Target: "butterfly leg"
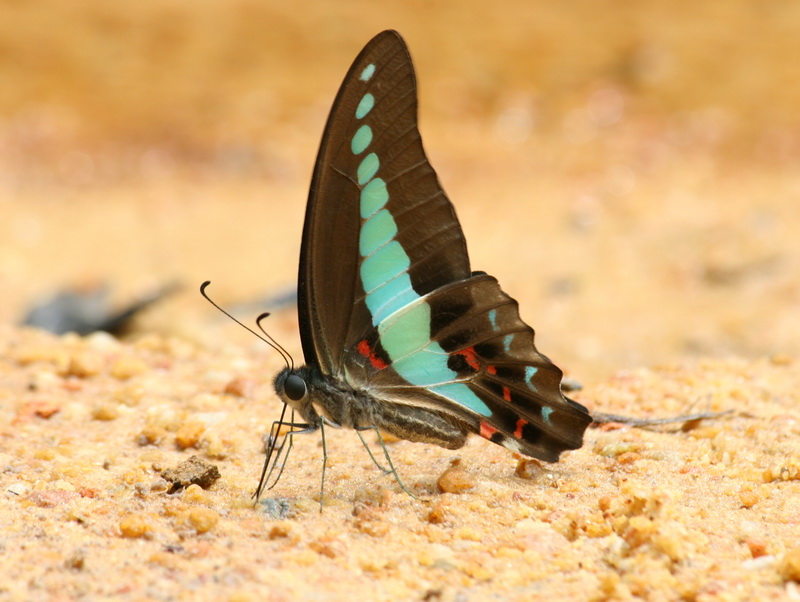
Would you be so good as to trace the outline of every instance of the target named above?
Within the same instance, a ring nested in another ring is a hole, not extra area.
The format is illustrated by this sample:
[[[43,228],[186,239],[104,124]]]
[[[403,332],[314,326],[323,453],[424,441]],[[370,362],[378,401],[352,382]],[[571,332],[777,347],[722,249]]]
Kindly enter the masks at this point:
[[[325,424],[326,420],[323,418],[320,422],[319,428],[321,433],[323,456],[322,474],[321,478],[320,493],[319,503],[320,507],[320,514],[323,510],[324,490],[325,477],[327,462],[327,449],[325,435]]]
[[[265,462],[257,489],[253,496],[257,502],[265,490],[272,489],[280,479],[286,466],[289,454],[293,445],[293,436],[297,434],[303,434],[315,432],[318,428],[305,423],[294,423],[294,413],[290,422],[285,422],[282,415],[280,420],[273,422],[268,440]],[[281,428],[286,426],[290,427],[292,430],[286,434],[282,441],[278,444],[278,434]],[[279,466],[278,474],[270,486],[269,483],[275,470]]]
[[[327,448],[325,434],[325,425],[335,428],[341,428],[341,425],[331,421],[322,416],[318,427],[310,427],[306,432],[311,432],[319,429],[321,436],[323,455],[323,460],[320,493],[320,512],[322,512],[324,504],[324,490],[325,476],[327,465]],[[299,433],[302,431],[298,431],[295,433]]]
[[[315,433],[318,428],[300,423],[292,423],[288,425],[294,427],[301,429],[289,432],[278,448],[275,457],[275,461],[270,469],[267,478],[268,481],[276,467],[280,464],[280,468],[278,474],[273,482],[267,489],[271,489],[277,484],[281,477],[288,461],[288,457],[293,445],[293,435]],[[286,449],[281,462],[280,456],[285,446]]]
[[[356,431],[363,445],[367,451],[370,458],[378,469],[382,471],[384,474],[388,474],[392,472],[392,470],[386,468],[379,463],[373,454],[368,444],[361,433],[362,431],[371,430],[377,428],[373,426],[367,426],[365,427],[356,427]]]
[[[410,491],[405,485],[401,479],[391,459],[379,429],[377,426],[373,426],[357,427],[356,430],[361,440],[368,452],[370,457],[377,467],[382,470],[385,474],[392,474],[396,481],[403,491],[413,498],[419,500],[420,498]],[[360,432],[366,430],[374,430],[378,437],[379,442],[390,469],[385,468],[378,463]]]

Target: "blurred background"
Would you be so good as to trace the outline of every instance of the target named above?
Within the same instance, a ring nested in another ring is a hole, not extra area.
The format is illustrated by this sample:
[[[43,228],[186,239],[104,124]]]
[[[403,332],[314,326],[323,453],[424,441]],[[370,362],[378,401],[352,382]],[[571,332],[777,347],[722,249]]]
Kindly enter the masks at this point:
[[[421,1],[391,2],[298,0],[294,2],[178,0],[95,2],[87,0],[0,0],[0,323],[18,323],[32,306],[59,290],[108,288],[110,307],[121,308],[175,281],[185,287],[139,315],[134,331],[176,334],[212,343],[249,341],[247,333],[220,317],[196,292],[201,281],[212,279],[211,295],[248,321],[294,287],[307,188],[326,114],[349,64],[372,35],[391,27],[403,33],[415,60],[421,99],[421,129],[429,156],[462,220],[474,268],[491,272],[520,303],[522,316],[536,329],[538,347],[571,375],[587,383],[622,369],[694,358],[800,354],[800,4],[792,0],[620,1]],[[301,355],[294,309],[288,306],[266,325],[295,355]]]

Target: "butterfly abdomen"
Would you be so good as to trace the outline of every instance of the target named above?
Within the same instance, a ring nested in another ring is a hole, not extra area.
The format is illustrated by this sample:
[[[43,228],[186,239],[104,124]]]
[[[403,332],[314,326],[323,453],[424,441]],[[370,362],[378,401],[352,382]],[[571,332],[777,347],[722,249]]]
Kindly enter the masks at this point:
[[[474,430],[472,426],[454,417],[431,410],[424,407],[416,407],[404,404],[383,403],[376,424],[379,428],[404,440],[434,444],[449,449],[458,449],[464,446],[470,432]]]

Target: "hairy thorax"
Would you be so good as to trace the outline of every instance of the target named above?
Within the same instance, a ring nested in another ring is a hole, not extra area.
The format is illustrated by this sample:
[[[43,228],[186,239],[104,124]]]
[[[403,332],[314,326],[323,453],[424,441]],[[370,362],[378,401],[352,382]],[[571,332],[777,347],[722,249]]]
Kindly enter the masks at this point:
[[[347,428],[361,428],[375,426],[381,420],[376,420],[375,414],[379,405],[377,401],[365,391],[355,390],[342,381],[336,381],[330,377],[322,374],[319,369],[313,366],[303,366],[292,370],[287,367],[277,375],[274,382],[275,389],[282,401],[300,414],[309,426],[318,427],[322,416],[332,424]],[[306,386],[306,393],[301,399],[294,399],[287,393],[286,381],[293,375],[302,379]]]

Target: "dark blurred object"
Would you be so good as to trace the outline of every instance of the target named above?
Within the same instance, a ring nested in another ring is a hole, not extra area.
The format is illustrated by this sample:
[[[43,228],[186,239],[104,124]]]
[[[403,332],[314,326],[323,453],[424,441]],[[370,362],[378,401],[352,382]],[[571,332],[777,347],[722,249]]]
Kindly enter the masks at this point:
[[[295,308],[297,303],[297,289],[296,285],[292,284],[276,290],[266,296],[251,302],[250,301],[236,304],[231,311],[245,315],[266,311],[272,313],[288,309]]]
[[[283,309],[296,307],[297,301],[297,287],[294,285],[289,285],[284,288],[279,290],[271,295],[265,298],[260,302],[262,307],[272,311],[277,311]]]
[[[24,325],[33,326],[57,334],[72,332],[83,335],[98,331],[103,331],[118,335],[123,333],[130,324],[131,319],[142,310],[178,290],[179,285],[174,282],[161,288],[120,310],[109,307],[108,299],[110,290],[108,285],[101,284],[61,291],[43,301],[35,304],[23,320]]]
[[[576,379],[568,377],[563,377],[561,384],[561,389],[566,392],[579,391],[583,389],[582,383]]]

